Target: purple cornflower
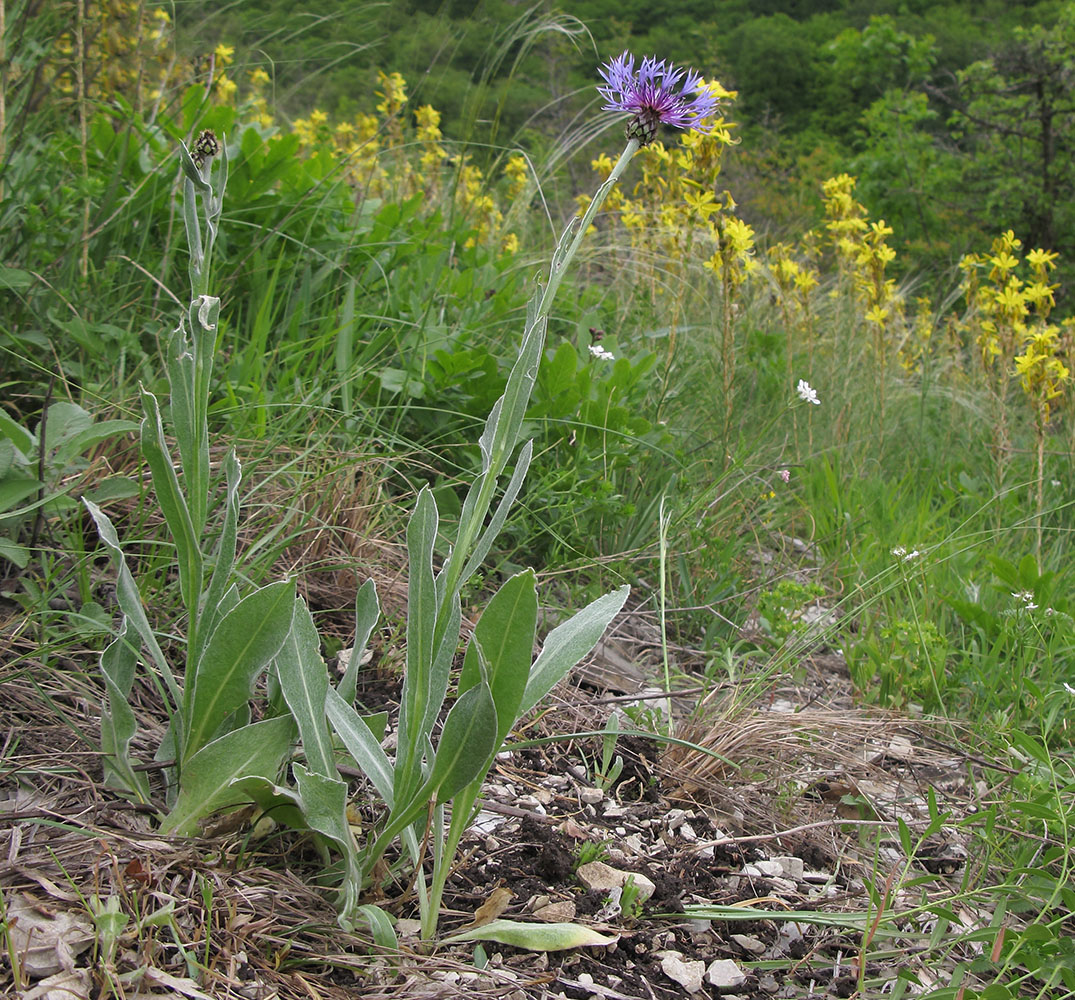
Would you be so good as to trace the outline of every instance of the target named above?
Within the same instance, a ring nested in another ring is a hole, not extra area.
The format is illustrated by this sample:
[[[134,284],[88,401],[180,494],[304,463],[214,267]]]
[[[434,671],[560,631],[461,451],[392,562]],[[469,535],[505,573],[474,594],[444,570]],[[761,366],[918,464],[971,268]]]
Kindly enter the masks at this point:
[[[609,86],[597,87],[598,91],[607,101],[604,110],[627,112],[633,116],[627,127],[627,137],[637,139],[643,147],[653,141],[661,123],[681,129],[693,128],[705,134],[712,130],[712,123],[701,124],[715,113],[718,102],[716,96],[704,85],[701,75],[692,70],[686,71],[655,57],[644,58],[637,73],[634,66],[635,57],[624,51],[621,55],[611,60],[598,71]],[[675,92],[682,78],[682,86]]]

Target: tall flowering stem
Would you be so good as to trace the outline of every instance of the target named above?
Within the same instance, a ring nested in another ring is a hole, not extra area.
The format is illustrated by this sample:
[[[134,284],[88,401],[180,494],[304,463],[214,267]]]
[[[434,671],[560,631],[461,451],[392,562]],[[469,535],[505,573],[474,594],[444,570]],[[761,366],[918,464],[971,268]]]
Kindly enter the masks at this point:
[[[650,140],[639,134],[638,121],[686,127],[716,105],[710,93],[692,100],[671,91],[684,74],[652,59],[645,60],[637,76],[633,71],[633,60],[625,54],[601,70],[610,87],[599,89],[609,101],[607,108],[631,113],[625,148],[582,215],[568,223],[556,246],[545,285],[530,301],[522,344],[501,398],[495,404],[479,441],[483,464],[463,503],[456,542],[429,595],[437,603],[429,642],[423,645],[434,664],[455,641],[460,619],[459,593],[462,583],[479,567],[520,488],[532,454],[532,443],[523,445],[501,502],[486,523],[497,486],[518,441],[544,349],[547,322],[556,293],[590,225],[639,148]],[[451,818],[446,822],[442,800],[435,801],[428,816],[432,830],[433,872],[428,894],[424,890],[424,875],[418,874],[423,937],[429,938],[435,930],[444,886],[460,842],[470,822],[481,787],[481,776],[453,793]],[[405,726],[401,712],[394,790],[397,803],[414,794],[414,786],[422,779],[418,765],[428,733],[410,724]],[[364,858],[367,871],[382,855],[388,844],[414,818],[405,814],[394,824],[387,825]],[[409,660],[402,701],[408,704],[412,678]],[[692,72],[683,84],[689,90],[701,84]],[[430,536],[436,531],[434,506]],[[408,623],[408,647],[412,629]]]

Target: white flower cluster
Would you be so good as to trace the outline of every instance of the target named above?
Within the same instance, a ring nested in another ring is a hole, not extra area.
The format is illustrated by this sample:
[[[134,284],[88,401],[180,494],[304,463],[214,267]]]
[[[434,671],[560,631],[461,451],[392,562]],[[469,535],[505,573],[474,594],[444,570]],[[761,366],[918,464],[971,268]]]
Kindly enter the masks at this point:
[[[597,344],[591,344],[588,349],[592,355],[600,360],[607,361],[611,361],[615,360],[615,356],[610,352],[604,349]]]
[[[891,554],[904,563],[910,562],[920,557],[922,553],[916,549],[909,551],[904,546],[897,546],[891,549]]]
[[[800,379],[797,384],[796,391],[798,395],[803,401],[816,405],[820,405],[820,400],[818,399],[816,390],[811,387],[807,381]]]
[[[1028,591],[1022,591],[1020,592],[1012,592],[1012,596],[1023,602],[1023,606],[1025,610],[1032,610],[1037,609],[1038,605],[1034,601],[1034,596],[1032,592]]]

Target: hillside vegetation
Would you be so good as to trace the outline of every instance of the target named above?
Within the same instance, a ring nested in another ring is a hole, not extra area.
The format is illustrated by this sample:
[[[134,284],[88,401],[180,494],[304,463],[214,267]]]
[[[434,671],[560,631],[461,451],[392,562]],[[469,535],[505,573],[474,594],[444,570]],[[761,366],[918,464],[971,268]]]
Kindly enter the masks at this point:
[[[658,622],[658,685],[694,689],[702,705],[750,706],[821,654],[838,657],[860,706],[931,720],[975,757],[977,798],[957,824],[976,852],[954,894],[988,909],[984,928],[939,930],[933,949],[986,940],[986,957],[951,959],[950,996],[1075,996],[1071,871],[1075,649],[1072,554],[1075,451],[1075,218],[1075,3],[578,3],[565,10],[508,3],[363,5],[325,0],[313,11],[269,0],[220,5],[22,3],[7,4],[0,74],[0,580],[0,667],[67,719],[54,675],[69,672],[100,707],[101,792],[130,798],[168,834],[192,834],[225,800],[190,789],[213,739],[273,729],[274,750],[237,784],[244,799],[281,812],[317,841],[346,919],[385,933],[366,907],[389,845],[416,864],[432,828],[442,833],[421,913],[423,939],[436,931],[441,879],[463,834],[443,814],[446,787],[468,818],[484,776],[435,763],[430,736],[441,694],[453,706],[436,753],[462,730],[509,736],[516,717],[481,715],[478,692],[528,710],[536,682],[515,691],[481,644],[549,625],[584,607],[586,636],[622,605]],[[596,68],[626,49],[696,67],[720,103],[707,131],[667,129],[622,165],[623,116],[601,109]],[[234,654],[251,674],[219,683],[239,700],[226,711],[183,675],[223,654],[210,637],[224,620],[260,634],[282,606],[288,613],[272,655]],[[424,696],[404,682],[395,778],[381,774],[385,720],[354,710],[359,654],[369,636],[381,670],[425,679]],[[357,645],[337,687],[303,716],[277,657],[294,640],[297,674]],[[384,799],[385,815],[343,816],[347,787],[332,762],[341,742]],[[559,235],[619,169],[568,270],[549,269]],[[341,799],[331,821],[311,818],[314,779]],[[640,710],[633,722],[665,740],[677,723]],[[501,524],[491,501],[497,488],[519,496]],[[346,830],[383,822],[362,852]],[[551,305],[540,288],[563,281]]]

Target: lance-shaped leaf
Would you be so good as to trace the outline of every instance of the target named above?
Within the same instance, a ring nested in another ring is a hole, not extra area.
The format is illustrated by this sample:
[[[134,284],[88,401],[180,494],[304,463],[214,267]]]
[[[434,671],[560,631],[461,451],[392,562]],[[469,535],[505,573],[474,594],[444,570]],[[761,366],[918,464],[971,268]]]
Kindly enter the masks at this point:
[[[159,407],[155,396],[142,388],[141,395],[144,416],[141,426],[141,449],[151,471],[155,493],[176,547],[180,589],[184,604],[196,618],[202,583],[202,556],[200,546],[200,528],[197,532],[167,449]]]
[[[227,733],[203,747],[186,762],[182,770],[181,789],[174,806],[162,825],[162,833],[189,836],[197,834],[198,820],[214,812],[240,804],[246,798],[233,785],[236,779],[249,775],[262,777],[272,781],[279,774],[283,761],[289,753],[296,730],[293,721],[286,715],[253,724]]]
[[[470,941],[490,941],[532,951],[553,951],[566,950],[578,947],[609,946],[619,941],[619,935],[607,936],[582,925],[571,923],[525,923],[517,921],[498,919],[482,926],[467,930],[444,939],[444,945]]]
[[[127,566],[115,529],[110,520],[97,505],[84,497],[83,502],[95,522],[100,538],[110,552],[117,569],[117,602],[143,643],[149,650],[154,663],[161,672],[173,701],[172,711],[177,712],[181,706],[183,695],[150,625],[135,581]]]
[[[468,580],[479,568],[499,534],[521,489],[532,458],[533,442],[529,440],[520,451],[514,470],[502,498],[465,564],[459,578],[462,583]],[[477,493],[483,477],[479,476],[475,480],[468,494],[460,521],[464,523],[467,516],[466,504],[471,502],[471,497]]]
[[[379,741],[366,723],[349,702],[345,701],[338,692],[330,687],[326,693],[325,713],[333,728],[359,767],[364,772],[390,809],[393,804],[393,777],[392,766]]]
[[[227,484],[225,504],[225,515],[209,586],[203,598],[196,637],[190,653],[190,662],[197,663],[200,659],[208,637],[224,615],[237,601],[237,593],[234,601],[228,603],[225,596],[235,585],[228,586],[235,560],[238,516],[240,504],[238,492],[241,481],[241,466],[233,450],[229,450],[224,463]]]
[[[498,750],[518,717],[518,711],[528,680],[532,660],[537,616],[536,578],[533,570],[527,570],[508,579],[490,601],[476,625],[473,639],[468,647],[459,681],[459,690],[462,694],[481,681],[482,676],[478,645],[485,662],[486,678],[495,706],[498,722],[493,754]]]
[[[397,757],[394,778],[395,797],[397,801],[407,798],[418,782],[417,757],[430,698],[434,652],[433,646],[437,612],[436,586],[433,574],[432,557],[438,522],[437,506],[428,488],[423,488],[419,495],[407,529],[409,568],[407,619],[406,669],[401,699]]]
[[[281,581],[259,589],[242,600],[220,622],[210,637],[202,657],[196,667],[183,759],[187,760],[213,737],[224,720],[249,699],[256,677],[279,651],[288,635],[294,610],[295,581]]]
[[[307,606],[300,596],[294,600],[294,611],[289,632],[275,659],[277,677],[286,703],[297,723],[307,763],[311,771],[326,777],[335,776],[336,771],[329,731],[325,716],[325,702],[329,684],[327,668],[320,654],[318,633]]]
[[[357,591],[355,605],[355,638],[346,670],[336,689],[347,703],[352,704],[355,700],[357,689],[357,676],[363,660],[370,635],[379,618],[380,610],[374,579],[368,579]]]
[[[520,716],[533,707],[586,655],[592,650],[627,599],[630,588],[626,585],[597,599],[550,632],[539,655],[533,664],[519,710]]]
[[[105,783],[110,787],[121,789],[133,794],[137,801],[144,803],[149,802],[150,790],[146,773],[135,770],[129,751],[130,743],[137,730],[136,718],[129,704],[129,695],[132,688],[137,659],[137,648],[129,641],[127,618],[124,614],[117,637],[101,654],[100,663],[107,693],[101,721],[101,745]]]
[[[357,848],[347,820],[347,785],[337,778],[329,778],[309,772],[298,763],[292,767],[297,788],[292,789],[261,777],[246,775],[231,783],[236,790],[256,803],[263,812],[282,824],[298,830],[310,830],[328,840],[343,857],[347,875],[341,884],[339,906],[341,923],[352,923],[362,881],[362,874]]]
[[[439,802],[448,802],[460,791],[483,773],[489,759],[497,747],[496,736],[498,728],[497,713],[488,684],[482,680],[459,697],[447,716],[437,749],[430,782]]]

